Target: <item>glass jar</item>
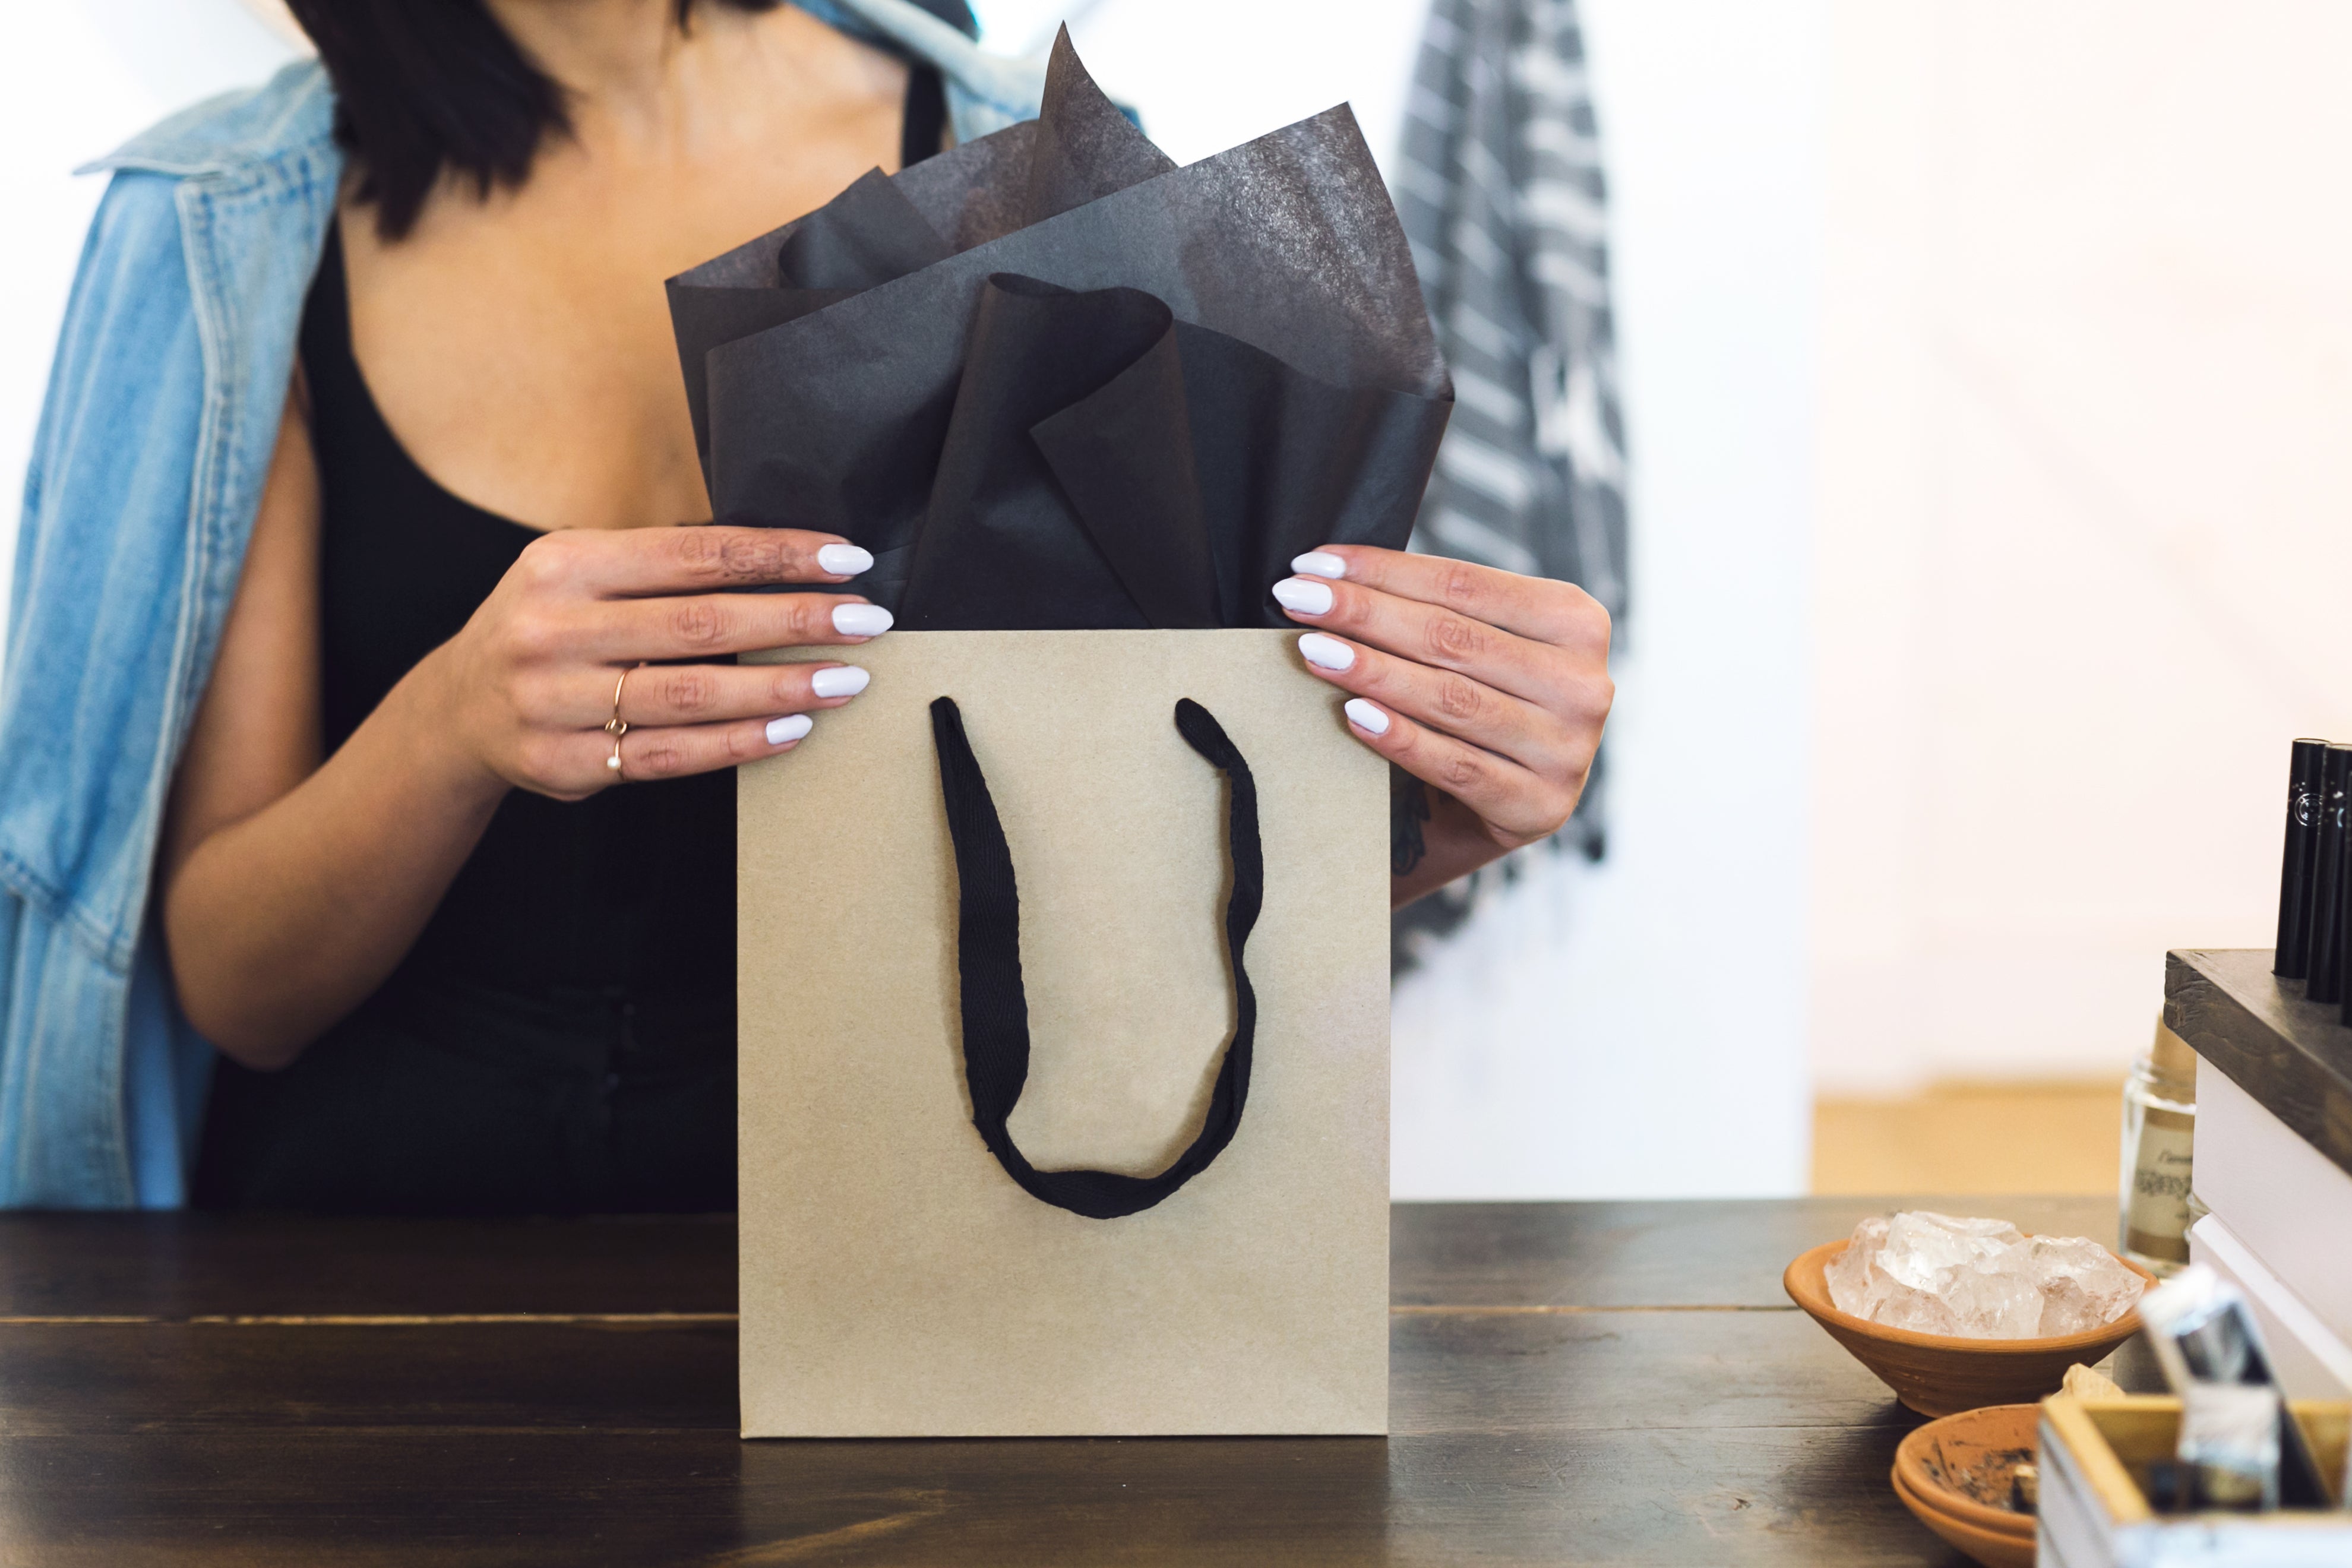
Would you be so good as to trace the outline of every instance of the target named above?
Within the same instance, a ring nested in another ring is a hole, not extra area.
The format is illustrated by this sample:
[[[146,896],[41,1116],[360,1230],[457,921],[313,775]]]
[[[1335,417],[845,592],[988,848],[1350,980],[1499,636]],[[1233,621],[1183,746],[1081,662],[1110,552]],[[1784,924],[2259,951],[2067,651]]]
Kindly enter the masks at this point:
[[[2196,1058],[2186,1043],[2159,1022],[2150,1051],[2137,1060],[2124,1088],[2120,1176],[2119,1251],[2162,1278],[2185,1266],[2189,1257],[2186,1232],[2196,1217],[2191,1191]]]

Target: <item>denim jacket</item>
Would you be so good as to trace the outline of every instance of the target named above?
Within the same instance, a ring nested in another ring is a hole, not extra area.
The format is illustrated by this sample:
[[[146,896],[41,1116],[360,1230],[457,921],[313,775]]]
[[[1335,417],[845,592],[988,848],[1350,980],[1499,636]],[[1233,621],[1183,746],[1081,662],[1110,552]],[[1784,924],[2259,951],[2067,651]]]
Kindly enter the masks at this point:
[[[184,110],[89,167],[113,174],[82,251],[26,478],[0,703],[0,1206],[179,1206],[214,1057],[179,1012],[150,897],[155,847],[173,772],[212,667],[275,445],[304,300],[336,203],[343,160],[331,136],[333,95],[319,66],[290,64],[268,85]],[[1043,68],[982,52],[963,34],[908,0],[795,0],[822,21],[942,71],[954,133],[965,141],[1035,114]]]

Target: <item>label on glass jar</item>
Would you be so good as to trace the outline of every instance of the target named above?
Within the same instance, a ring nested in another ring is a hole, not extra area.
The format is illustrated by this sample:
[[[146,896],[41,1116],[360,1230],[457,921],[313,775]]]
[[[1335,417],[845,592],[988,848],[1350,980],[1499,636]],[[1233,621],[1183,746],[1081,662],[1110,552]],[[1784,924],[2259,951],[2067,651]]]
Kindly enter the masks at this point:
[[[2139,1133],[2131,1192],[2126,1215],[2126,1249],[2165,1261],[2187,1262],[2189,1254],[2185,1234],[2191,1221],[2189,1200],[2192,1168],[2193,1115],[2148,1107]]]

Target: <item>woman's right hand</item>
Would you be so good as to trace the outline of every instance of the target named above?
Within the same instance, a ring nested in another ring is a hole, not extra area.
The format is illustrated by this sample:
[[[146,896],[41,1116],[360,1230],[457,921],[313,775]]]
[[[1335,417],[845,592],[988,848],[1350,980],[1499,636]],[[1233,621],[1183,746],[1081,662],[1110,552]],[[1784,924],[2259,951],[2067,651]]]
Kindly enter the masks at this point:
[[[741,665],[710,662],[731,654],[789,647],[862,644],[889,628],[890,613],[853,595],[738,593],[761,585],[844,584],[873,564],[870,554],[835,536],[790,530],[709,525],[551,532],[530,544],[461,631],[413,671],[438,721],[433,728],[460,747],[490,787],[515,786],[562,800],[581,799],[612,784],[700,773],[785,752],[810,731],[809,713],[843,705],[866,686],[865,670],[838,663]],[[622,685],[620,769],[610,767],[615,685]]]
[[[788,750],[814,710],[837,706],[865,685],[864,673],[833,662],[745,667],[712,662],[730,654],[774,647],[857,644],[887,628],[887,615],[851,595],[730,592],[772,584],[840,585],[872,564],[866,552],[827,535],[717,526],[565,531],[533,541],[462,628],[413,667],[358,727],[329,751],[322,736],[319,478],[299,398],[292,395],[209,682],[179,760],[157,866],[165,938],[181,1008],[202,1034],[248,1068],[280,1068],[384,982],[409,951],[513,786],[574,799],[617,782],[706,771]],[[614,685],[626,669],[622,771],[608,769]]]

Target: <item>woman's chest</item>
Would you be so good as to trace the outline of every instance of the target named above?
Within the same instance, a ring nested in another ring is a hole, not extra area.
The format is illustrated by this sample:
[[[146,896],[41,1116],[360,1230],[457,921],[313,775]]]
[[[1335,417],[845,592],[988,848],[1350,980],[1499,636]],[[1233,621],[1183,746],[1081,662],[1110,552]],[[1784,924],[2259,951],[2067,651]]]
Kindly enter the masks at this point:
[[[483,509],[535,528],[618,527],[675,522],[707,516],[656,261],[598,247],[583,236],[579,255],[551,246],[446,247],[441,254],[373,267],[354,255],[351,287],[352,349],[374,400],[403,447],[442,488]]]
[[[414,234],[388,244],[373,234],[367,207],[344,209],[352,351],[386,424],[424,472],[465,501],[537,529],[665,525],[709,516],[667,311],[664,279],[824,201],[873,165],[895,163],[898,102],[877,101],[870,126],[834,126],[829,136],[803,140],[791,157],[717,157],[686,168],[619,167],[568,148],[544,154],[520,191],[437,195]]]

